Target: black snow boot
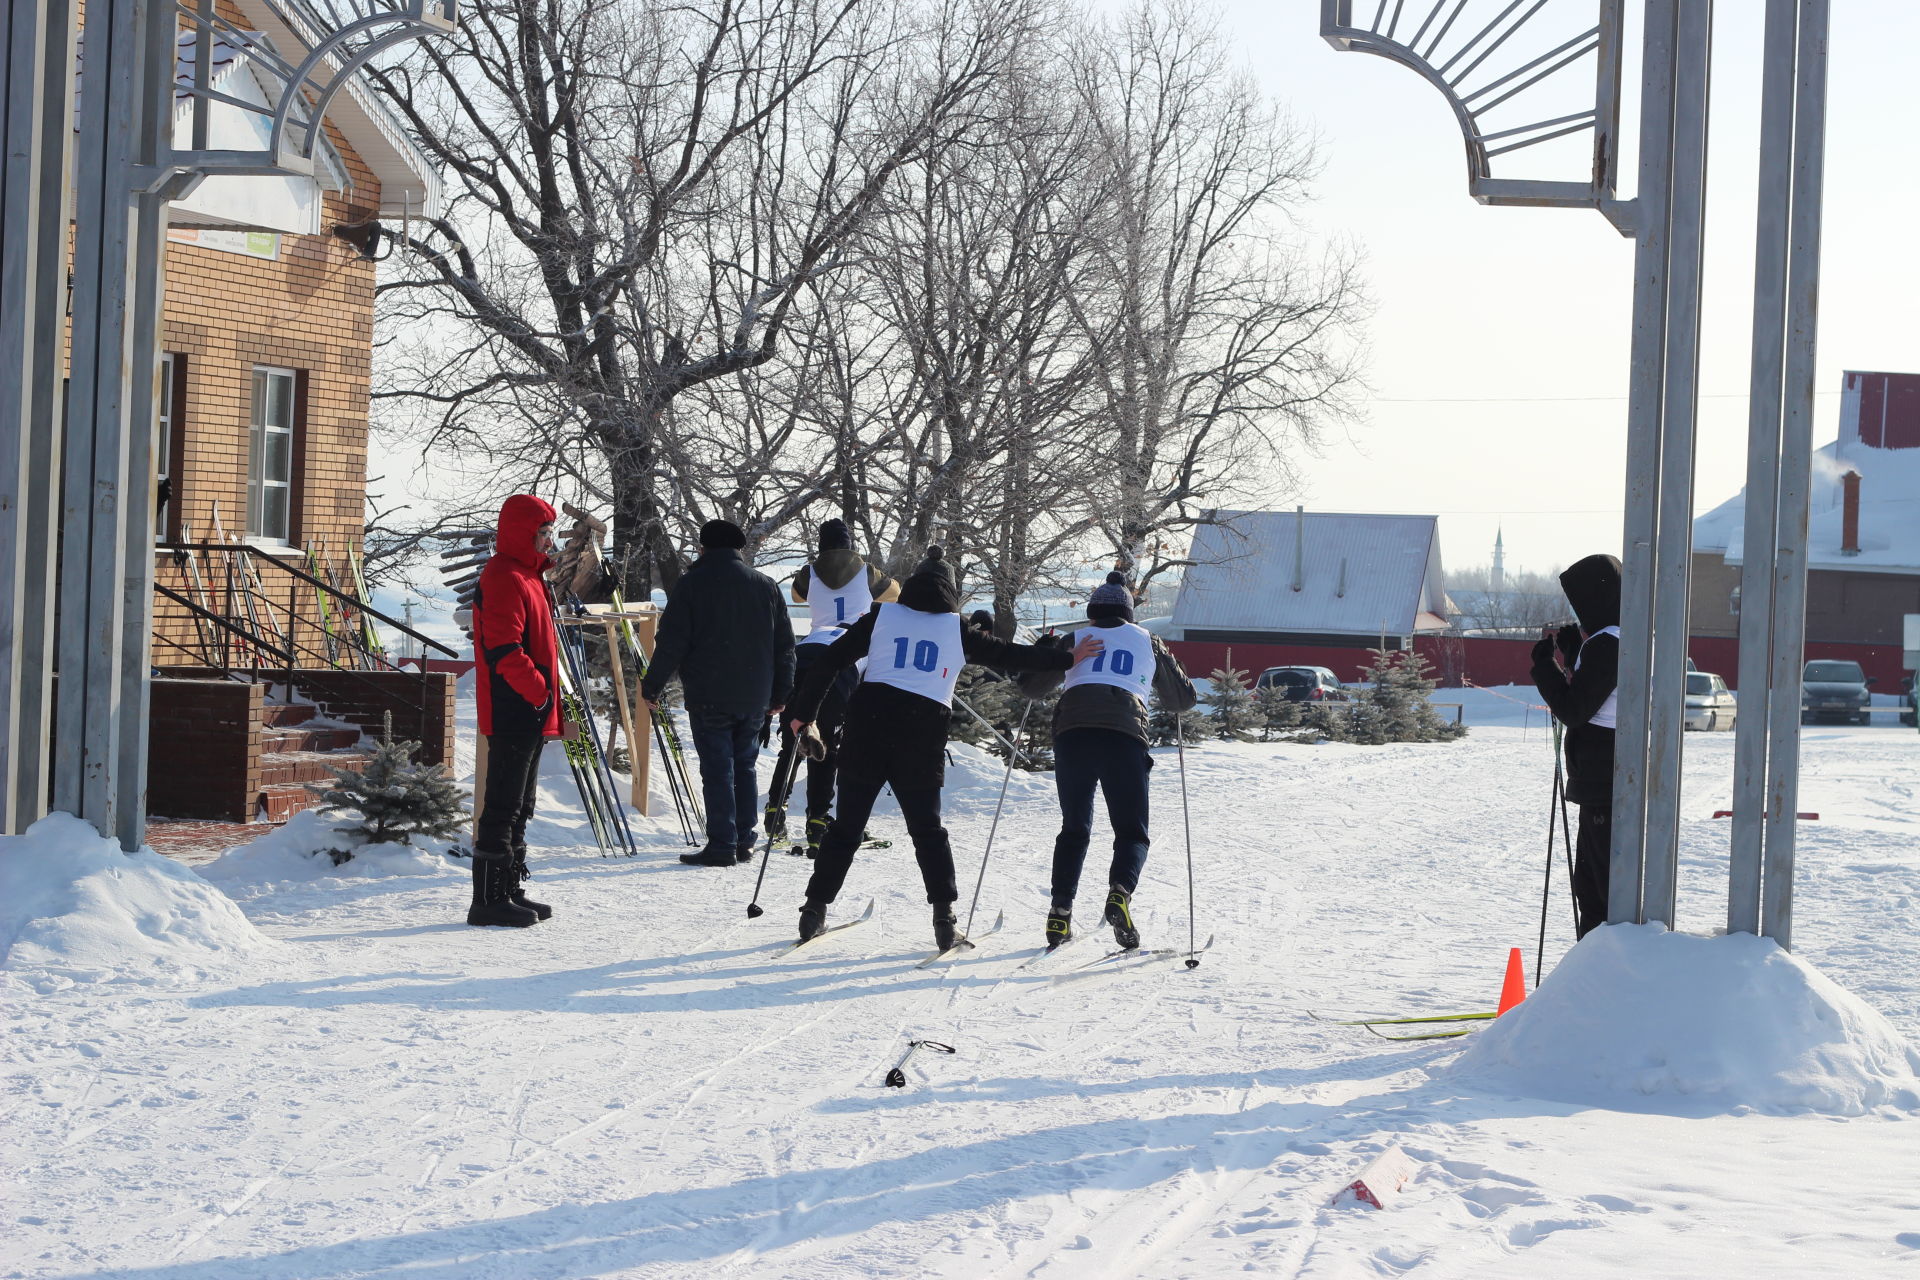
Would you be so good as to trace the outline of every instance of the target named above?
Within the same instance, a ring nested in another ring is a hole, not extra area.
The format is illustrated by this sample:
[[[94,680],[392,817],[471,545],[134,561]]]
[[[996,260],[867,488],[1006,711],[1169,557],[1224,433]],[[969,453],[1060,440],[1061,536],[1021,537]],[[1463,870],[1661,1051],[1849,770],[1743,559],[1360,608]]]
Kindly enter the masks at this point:
[[[740,863],[747,863],[753,859],[755,851],[755,842],[750,840],[745,842],[738,843],[735,850],[735,862]]]
[[[1108,896],[1105,908],[1105,921],[1113,927],[1116,941],[1120,948],[1127,950],[1137,949],[1140,945],[1140,935],[1131,918],[1129,892],[1113,886]]]
[[[953,903],[934,904],[932,911],[933,926],[937,948],[943,952],[951,949],[962,940],[957,929],[957,917]]]
[[[472,859],[473,897],[467,916],[468,925],[522,927],[533,926],[540,919],[532,910],[514,903],[508,898],[515,884],[510,860],[505,858],[486,858],[477,856]]]
[[[821,932],[824,927],[827,905],[808,901],[802,907],[799,914],[798,933],[799,941],[806,942]]]
[[[710,843],[697,851],[679,855],[679,859],[683,864],[713,867],[731,867],[736,865],[736,853],[732,846],[717,846]]]
[[[532,911],[541,922],[552,917],[552,909],[549,905],[529,899],[524,893],[524,885],[529,877],[525,846],[515,848],[512,867],[515,886],[509,896],[509,902]]]
[[[1072,937],[1070,910],[1056,906],[1051,909],[1046,919],[1045,936],[1047,949],[1051,951],[1066,942]]]

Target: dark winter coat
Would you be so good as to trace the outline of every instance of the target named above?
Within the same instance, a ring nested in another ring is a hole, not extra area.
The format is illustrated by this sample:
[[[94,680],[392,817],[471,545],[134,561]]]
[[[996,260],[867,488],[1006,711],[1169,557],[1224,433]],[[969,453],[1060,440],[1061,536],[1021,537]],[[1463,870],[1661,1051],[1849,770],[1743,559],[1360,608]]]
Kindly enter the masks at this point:
[[[850,697],[839,755],[839,772],[842,777],[884,781],[898,789],[942,787],[952,710],[929,698],[886,684],[862,682]],[[812,722],[836,674],[867,655],[878,609],[866,613],[810,663],[806,679],[795,692],[787,719]],[[964,626],[960,633],[966,661],[1020,670],[1066,670],[1073,662],[1070,654],[1056,648],[1007,643]],[[937,588],[920,591],[912,579],[902,593],[900,604],[937,603]],[[922,612],[954,612],[931,607]]]
[[[656,702],[672,676],[679,674],[689,710],[739,717],[761,716],[789,699],[794,674],[794,636],[790,618],[775,581],[745,564],[738,549],[708,548],[673,588],[659,622],[655,650],[641,689],[647,700]]]
[[[1621,563],[1613,556],[1597,555],[1583,558],[1561,574],[1560,581],[1586,640],[1579,648],[1579,668],[1569,676],[1554,662],[1555,639],[1543,639],[1534,645],[1532,678],[1544,702],[1567,730],[1564,748],[1567,772],[1567,798],[1581,805],[1610,805],[1615,748],[1615,730],[1589,722],[1616,690],[1620,644],[1614,636],[1596,633],[1620,622]]]
[[[561,732],[557,674],[558,650],[550,599],[543,575],[552,562],[534,547],[539,527],[556,519],[553,507],[532,495],[515,495],[502,504],[494,550],[481,572],[471,619],[478,671],[475,681],[479,732],[486,735],[501,734],[558,736]]]
[[[1067,690],[1055,705],[1052,728],[1054,736],[1079,728],[1099,728],[1127,734],[1144,742],[1149,741],[1149,707],[1127,690],[1111,685],[1089,683]],[[1157,635],[1151,639],[1156,661],[1153,687],[1160,700],[1170,708],[1184,713],[1197,703],[1197,693],[1186,672]],[[1028,698],[1040,698],[1063,683],[1065,672],[1050,670],[1025,675],[1018,684]],[[1040,643],[1066,651],[1072,632],[1041,639]],[[1120,626],[1120,618],[1101,618],[1086,624],[1094,629]]]

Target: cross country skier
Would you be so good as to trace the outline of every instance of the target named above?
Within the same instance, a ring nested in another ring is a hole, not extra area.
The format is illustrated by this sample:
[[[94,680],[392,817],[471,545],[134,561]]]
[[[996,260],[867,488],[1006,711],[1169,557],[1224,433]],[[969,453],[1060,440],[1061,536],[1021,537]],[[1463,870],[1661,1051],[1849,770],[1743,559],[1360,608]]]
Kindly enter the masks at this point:
[[[1578,911],[1577,938],[1606,922],[1608,911],[1612,792],[1622,563],[1611,555],[1591,555],[1575,563],[1560,575],[1560,583],[1580,625],[1562,627],[1556,637],[1544,637],[1532,648],[1532,678],[1544,702],[1565,727],[1566,796],[1580,808],[1573,882]]]
[[[1056,947],[1071,937],[1071,911],[1090,843],[1095,789],[1102,791],[1114,840],[1104,917],[1122,948],[1138,948],[1140,938],[1129,909],[1149,851],[1149,690],[1157,691],[1164,704],[1182,713],[1196,704],[1196,690],[1178,661],[1159,639],[1134,623],[1132,600],[1123,575],[1116,570],[1093,592],[1086,607],[1091,626],[1059,639],[1062,644],[1095,635],[1104,645],[1094,657],[1077,662],[1064,676],[1065,689],[1055,707],[1052,729],[1062,827],[1055,841],[1052,869],[1052,902],[1046,923],[1046,945]],[[1055,670],[1023,676],[1020,687],[1030,697],[1041,697],[1063,680]]]
[[[900,584],[860,558],[853,550],[850,531],[840,518],[824,521],[818,528],[818,555],[809,565],[802,567],[791,582],[792,599],[809,607],[810,630],[795,649],[795,685],[804,682],[812,660],[876,603],[891,603],[899,598]],[[815,723],[827,752],[822,759],[807,759],[806,840],[809,857],[816,857],[831,817],[840,733],[848,699],[859,678],[852,668],[843,668],[822,701]],[[783,726],[782,751],[789,749],[793,734]]]
[[[501,507],[493,554],[480,572],[471,623],[477,662],[476,695],[479,732],[486,736],[488,748],[485,787],[477,823],[472,872],[473,896],[466,920],[469,925],[527,926],[550,917],[550,907],[526,898],[521,888],[527,876],[525,829],[535,809],[540,758],[546,738],[563,735],[558,688],[558,642],[543,573],[552,565],[554,509],[538,497],[523,494],[509,497]]]
[[[1099,651],[1099,639],[1086,638],[1072,656],[1061,649],[1005,643],[962,626],[956,582],[939,546],[931,546],[924,561],[904,583],[898,602],[875,605],[813,661],[808,677],[791,702],[790,728],[797,734],[813,721],[835,675],[865,656],[868,666],[850,701],[841,745],[837,803],[800,910],[799,937],[804,942],[823,928],[827,908],[839,894],[881,787],[890,785],[910,833],[931,907],[937,946],[943,951],[955,944],[957,887],[950,840],[941,820],[941,792],[953,692],[960,670],[968,662],[990,663],[1019,670],[1066,669],[1077,656],[1091,657]]]

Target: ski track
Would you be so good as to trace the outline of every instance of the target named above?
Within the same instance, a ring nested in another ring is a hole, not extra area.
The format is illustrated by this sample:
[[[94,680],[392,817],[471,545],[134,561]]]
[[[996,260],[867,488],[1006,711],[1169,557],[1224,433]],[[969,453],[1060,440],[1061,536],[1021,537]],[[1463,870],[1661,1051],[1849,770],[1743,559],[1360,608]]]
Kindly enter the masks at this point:
[[[1099,1277],[1610,1276],[1657,1251],[1670,1275],[1911,1275],[1920,1258],[1920,1195],[1904,1173],[1911,1117],[1656,1117],[1463,1093],[1439,1073],[1460,1042],[1389,1044],[1305,1016],[1466,1011],[1491,1002],[1509,945],[1533,954],[1551,764],[1544,733],[1490,728],[1454,745],[1360,748],[1207,744],[1190,750],[1200,927],[1219,939],[1191,973],[1175,958],[1061,984],[1054,977],[1112,948],[1097,915],[1102,836],[1097,832],[1072,956],[1023,970],[1039,943],[1055,814],[1049,779],[1015,777],[979,916],[1006,909],[1006,928],[949,963],[922,970],[932,931],[907,842],[860,853],[832,923],[879,899],[872,922],[780,959],[810,863],[775,856],[754,922],[743,916],[758,868],[684,869],[673,819],[639,820],[640,858],[598,858],[550,774],[533,886],[557,917],[526,932],[464,928],[465,874],[252,887],[235,895],[259,928],[287,944],[273,959],[188,979],[30,985],[0,970],[0,1178],[10,1191],[0,1276],[146,1280],[758,1276]],[[1880,729],[1807,733],[1801,805],[1823,815],[1800,829],[1799,950],[1914,1035],[1920,1028],[1919,737]],[[1683,838],[1682,924],[1710,931],[1723,917],[1730,735],[1689,735]],[[1186,874],[1173,755],[1162,751],[1153,781],[1157,843],[1136,900],[1146,947],[1186,945]],[[997,768],[969,757],[950,783],[948,816],[968,883],[998,790]],[[1417,1160],[1420,1173],[1388,1215],[1333,1204],[1336,1191],[1389,1142]],[[1571,944],[1563,857],[1557,850],[1547,964]],[[918,1054],[900,1091],[880,1084],[909,1037],[954,1043],[957,1055]]]

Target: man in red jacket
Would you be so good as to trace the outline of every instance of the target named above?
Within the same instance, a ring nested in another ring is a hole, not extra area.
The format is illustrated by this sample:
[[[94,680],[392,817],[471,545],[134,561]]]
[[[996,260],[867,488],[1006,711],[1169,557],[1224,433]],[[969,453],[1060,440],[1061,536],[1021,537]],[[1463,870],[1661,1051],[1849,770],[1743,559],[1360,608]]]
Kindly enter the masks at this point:
[[[552,565],[554,509],[538,497],[522,494],[507,498],[501,509],[493,554],[482,570],[471,620],[477,660],[476,683],[478,725],[488,744],[486,785],[478,819],[473,862],[473,897],[466,921],[471,925],[527,926],[550,917],[551,908],[526,898],[521,887],[527,875],[525,830],[536,803],[540,757],[546,738],[562,736],[556,632],[544,572]]]

